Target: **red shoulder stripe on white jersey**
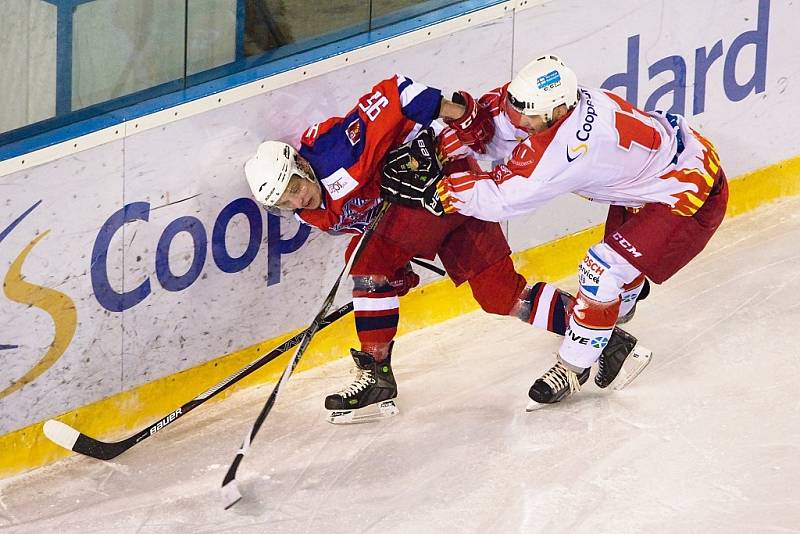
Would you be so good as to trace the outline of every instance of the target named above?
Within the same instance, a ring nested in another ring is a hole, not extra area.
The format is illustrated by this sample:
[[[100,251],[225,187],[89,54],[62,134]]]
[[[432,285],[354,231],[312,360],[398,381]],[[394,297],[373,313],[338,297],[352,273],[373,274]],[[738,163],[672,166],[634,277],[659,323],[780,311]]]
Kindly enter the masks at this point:
[[[505,86],[496,88],[486,93],[479,99],[479,103],[490,112],[491,116],[495,117],[501,113],[502,108],[501,104],[504,93]]]

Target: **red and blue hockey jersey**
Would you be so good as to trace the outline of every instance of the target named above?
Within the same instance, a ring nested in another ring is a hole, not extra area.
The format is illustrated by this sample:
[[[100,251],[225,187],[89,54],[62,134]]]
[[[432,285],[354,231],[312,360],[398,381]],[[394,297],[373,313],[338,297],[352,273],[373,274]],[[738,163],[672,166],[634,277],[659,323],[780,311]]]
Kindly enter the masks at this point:
[[[381,170],[387,151],[411,138],[438,117],[442,97],[440,90],[428,87],[401,75],[396,75],[380,82],[358,100],[357,104],[345,117],[334,117],[309,127],[301,137],[300,155],[309,162],[322,186],[323,204],[318,210],[301,209],[295,212],[300,221],[328,232],[362,232],[377,211],[381,201],[379,184]]]

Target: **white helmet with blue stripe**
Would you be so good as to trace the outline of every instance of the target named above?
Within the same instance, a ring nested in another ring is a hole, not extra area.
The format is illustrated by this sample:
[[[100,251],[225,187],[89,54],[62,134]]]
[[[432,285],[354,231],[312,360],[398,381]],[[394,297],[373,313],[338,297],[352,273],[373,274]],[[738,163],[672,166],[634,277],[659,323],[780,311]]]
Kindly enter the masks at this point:
[[[554,109],[561,105],[566,104],[568,108],[574,107],[578,100],[577,78],[574,72],[566,66],[560,58],[554,55],[546,55],[538,58],[526,65],[513,79],[507,89],[509,103],[521,114],[529,116],[542,116],[549,124]]]

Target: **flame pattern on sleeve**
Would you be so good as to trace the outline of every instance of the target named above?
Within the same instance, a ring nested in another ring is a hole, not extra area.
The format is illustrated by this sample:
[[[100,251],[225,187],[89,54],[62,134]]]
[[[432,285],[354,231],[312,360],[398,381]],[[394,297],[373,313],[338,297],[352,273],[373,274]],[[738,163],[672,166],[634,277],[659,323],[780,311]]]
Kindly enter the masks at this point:
[[[700,143],[703,147],[699,154],[695,156],[700,163],[699,167],[687,167],[671,171],[659,177],[665,180],[673,179],[693,187],[674,195],[675,201],[671,211],[677,215],[691,217],[703,206],[713,187],[720,168],[720,160],[715,148],[711,142],[694,129],[690,129],[692,134]]]

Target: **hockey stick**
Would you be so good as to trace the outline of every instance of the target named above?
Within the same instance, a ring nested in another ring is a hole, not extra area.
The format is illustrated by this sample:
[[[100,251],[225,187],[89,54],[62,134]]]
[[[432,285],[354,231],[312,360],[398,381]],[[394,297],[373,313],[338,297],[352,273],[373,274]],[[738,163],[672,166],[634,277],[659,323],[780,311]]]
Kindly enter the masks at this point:
[[[236,383],[248,376],[301,342],[306,331],[302,331],[285,341],[280,345],[175,410],[164,416],[149,426],[122,440],[114,442],[105,442],[92,437],[58,420],[49,420],[44,423],[43,431],[47,438],[63,448],[91,457],[102,460],[111,460],[141,442]],[[328,315],[320,322],[319,331],[353,311],[353,303],[349,302]],[[444,276],[445,272],[434,265],[413,258],[412,262]]]
[[[425,268],[429,270],[442,276],[444,276],[447,274],[446,271],[431,263],[417,259],[418,258],[411,258],[410,262]]]
[[[307,329],[300,344],[256,419],[251,429],[246,435],[222,482],[222,495],[225,509],[228,509],[239,501],[242,496],[238,488],[236,478],[236,473],[241,462],[248,451],[252,442],[275,403],[278,395],[295,369],[313,337],[319,329],[320,323],[333,302],[342,278],[346,277],[383,216],[388,210],[390,203],[384,201],[378,212],[364,231],[356,247],[326,297],[319,311]]]
[[[187,413],[262,367],[302,341],[308,330],[304,330],[285,341],[280,345],[175,410],[166,415],[158,421],[127,438],[116,442],[103,442],[85,434],[62,422],[51,419],[44,423],[43,431],[47,438],[62,447],[84,455],[103,460],[111,460],[162,429]],[[323,318],[317,326],[317,330],[323,329],[352,311],[353,303],[349,302]]]

